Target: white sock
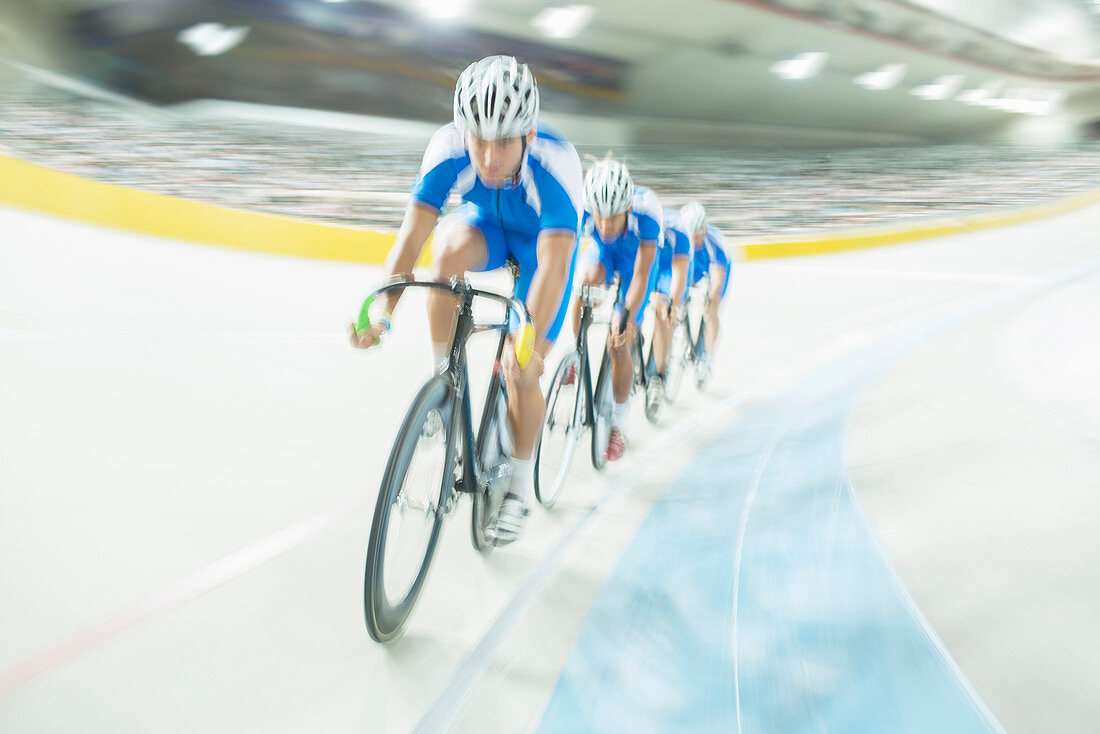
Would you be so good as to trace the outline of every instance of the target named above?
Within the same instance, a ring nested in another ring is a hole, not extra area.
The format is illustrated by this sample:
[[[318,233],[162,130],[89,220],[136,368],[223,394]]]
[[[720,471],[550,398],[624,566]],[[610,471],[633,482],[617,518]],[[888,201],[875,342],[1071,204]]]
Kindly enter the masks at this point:
[[[616,402],[613,408],[612,417],[612,426],[619,429],[621,433],[624,431],[630,403],[629,399],[622,403]]]
[[[513,456],[510,459],[512,474],[510,489],[511,492],[520,496],[526,503],[533,494],[534,459],[521,460]]]
[[[449,344],[445,342],[439,343],[431,341],[432,363],[437,370],[441,370],[446,364],[449,357]]]

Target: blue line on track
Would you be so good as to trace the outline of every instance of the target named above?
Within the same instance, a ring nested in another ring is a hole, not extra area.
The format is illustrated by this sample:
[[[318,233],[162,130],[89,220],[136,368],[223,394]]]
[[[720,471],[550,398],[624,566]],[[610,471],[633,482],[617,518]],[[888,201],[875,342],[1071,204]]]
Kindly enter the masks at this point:
[[[954,734],[1003,731],[919,612],[886,557],[855,498],[846,467],[847,426],[850,408],[862,390],[900,356],[943,331],[998,307],[1096,272],[1100,260],[1058,272],[1041,282],[981,300],[853,352],[748,413],[709,444],[655,506],[592,605],[539,727],[540,734],[595,732],[869,732]]]

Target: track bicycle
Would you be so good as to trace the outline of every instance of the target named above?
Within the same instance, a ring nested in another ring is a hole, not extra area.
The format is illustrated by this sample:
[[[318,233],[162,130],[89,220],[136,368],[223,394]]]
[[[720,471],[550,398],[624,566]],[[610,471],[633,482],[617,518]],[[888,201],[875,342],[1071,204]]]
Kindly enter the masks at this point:
[[[686,370],[689,364],[694,367],[696,386],[699,391],[705,390],[711,372],[710,359],[706,347],[706,317],[710,296],[709,289],[703,288],[702,306],[697,330],[693,331],[690,317],[691,305],[697,296],[693,294],[700,289],[695,286],[689,286],[688,296],[680,310],[680,317],[672,327],[671,342],[666,370],[665,389],[665,400],[671,404],[678,394]]]
[[[420,388],[400,427],[382,479],[368,543],[364,583],[364,613],[368,633],[376,642],[387,643],[399,637],[422,589],[438,542],[443,520],[455,510],[461,495],[468,494],[472,499],[471,534],[474,547],[485,553],[495,547],[491,529],[510,483],[511,434],[507,419],[507,394],[500,362],[509,332],[509,316],[514,314],[521,324],[515,346],[521,368],[529,360],[534,340],[527,309],[519,300],[474,288],[458,278],[446,283],[405,279],[383,286],[366,298],[360,318],[359,329],[369,328],[369,308],[375,297],[397,289],[428,288],[451,292],[460,303],[447,364]],[[467,364],[466,341],[475,333],[500,331],[493,370],[478,431],[474,434]],[[504,320],[479,323],[473,318],[474,299],[494,301],[505,306]]]
[[[594,468],[601,470],[605,467],[614,401],[609,347],[605,344],[596,379],[593,384],[591,355],[588,340],[588,331],[595,322],[594,310],[612,293],[610,288],[584,284],[578,289],[581,311],[574,349],[564,356],[556,369],[547,394],[547,410],[535,459],[535,497],[544,507],[552,507],[559,497],[569,472],[581,434],[588,429],[591,434],[591,460]],[[625,326],[630,313],[624,309],[619,324],[620,333]]]

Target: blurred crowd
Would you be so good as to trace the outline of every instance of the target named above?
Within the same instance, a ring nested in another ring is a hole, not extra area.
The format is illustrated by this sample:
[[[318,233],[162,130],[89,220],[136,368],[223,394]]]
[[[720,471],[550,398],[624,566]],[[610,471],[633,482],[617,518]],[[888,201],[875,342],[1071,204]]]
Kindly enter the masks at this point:
[[[84,177],[233,208],[261,211],[302,219],[382,231],[397,231],[425,144],[415,139],[266,123],[192,119],[146,107],[123,105],[46,87],[21,85],[0,90],[0,153]],[[667,206],[676,207],[692,197],[703,202],[713,220],[732,238],[793,235],[828,229],[846,229],[981,212],[1036,203],[1100,187],[1100,142],[1058,149],[967,145],[822,149],[700,146],[629,146],[613,152],[629,164],[634,180],[655,190]],[[580,147],[580,152],[602,156],[607,150]]]

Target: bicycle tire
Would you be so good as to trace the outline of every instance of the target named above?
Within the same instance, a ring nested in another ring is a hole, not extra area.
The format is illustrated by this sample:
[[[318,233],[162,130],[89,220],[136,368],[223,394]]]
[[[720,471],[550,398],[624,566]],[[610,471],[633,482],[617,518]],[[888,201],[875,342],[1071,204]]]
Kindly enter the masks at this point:
[[[679,392],[687,365],[691,361],[692,353],[688,328],[686,320],[681,320],[674,324],[671,336],[668,360],[666,368],[665,399],[667,403],[673,404]]]
[[[442,507],[447,500],[454,482],[455,442],[450,430],[453,419],[453,386],[445,376],[439,375],[425,384],[418,393],[405,417],[390,455],[379,492],[369,539],[364,580],[364,613],[368,634],[378,643],[389,643],[400,636],[424,584],[438,540],[442,521]],[[423,507],[423,517],[435,516],[428,520],[428,537],[420,560],[415,562],[415,570],[408,588],[394,604],[385,588],[386,575],[387,544],[392,538],[394,507],[403,500],[408,507],[408,498],[400,499],[410,468],[422,440],[435,438],[443,436],[443,463],[437,494],[430,487],[426,489],[427,497],[436,496],[434,512],[430,504]],[[433,412],[439,413],[440,425],[426,427]]]
[[[481,427],[477,439],[476,459],[479,465],[481,482],[472,490],[471,539],[475,548],[482,553],[488,553],[496,547],[488,531],[500,508],[501,503],[510,483],[511,436],[507,421],[507,394],[502,379],[496,377],[490,385],[490,390],[496,389],[497,397],[490,405],[487,401],[486,413],[482,416]]]
[[[705,391],[710,375],[709,355],[706,348],[706,320],[704,315],[700,322],[695,353],[695,365],[696,387],[699,392]]]
[[[591,448],[591,457],[594,468],[602,472],[607,462],[606,454],[610,438],[611,422],[611,416],[614,404],[613,385],[610,366],[610,358],[605,350],[593,395],[593,406]]]
[[[639,345],[635,352],[640,364],[639,378],[641,383],[645,418],[653,425],[658,424],[663,403],[663,398],[660,392],[660,379],[656,372],[653,356],[652,339],[650,341],[649,360],[645,358],[644,346],[639,336]]]
[[[580,432],[583,428],[581,374],[580,355],[575,350],[564,357],[556,370],[548,392],[546,414],[535,459],[535,499],[546,508],[551,508],[557,500],[563,488],[573,460]],[[559,399],[563,398],[564,380],[570,364],[574,369],[574,379],[571,392],[565,391],[565,401],[562,405],[567,412],[569,422],[564,427],[564,449],[561,460],[556,468],[543,466],[544,448],[555,436],[555,430],[560,423],[557,411]],[[544,468],[554,473],[552,477],[543,477]],[[567,405],[572,397],[572,409]]]

